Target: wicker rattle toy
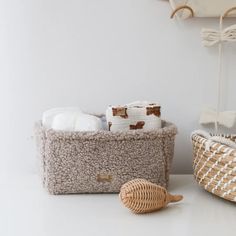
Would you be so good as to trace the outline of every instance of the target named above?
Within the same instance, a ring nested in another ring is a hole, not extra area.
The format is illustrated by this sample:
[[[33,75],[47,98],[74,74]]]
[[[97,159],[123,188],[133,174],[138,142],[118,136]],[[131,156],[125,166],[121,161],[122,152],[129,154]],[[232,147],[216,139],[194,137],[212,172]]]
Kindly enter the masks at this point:
[[[119,196],[124,205],[128,208],[133,212],[138,214],[139,213],[147,213],[151,212],[156,211],[167,206],[168,203],[173,202],[177,202],[183,199],[183,196],[179,195],[174,196],[168,193],[166,189],[162,187],[143,179],[134,179],[124,184],[121,188]]]

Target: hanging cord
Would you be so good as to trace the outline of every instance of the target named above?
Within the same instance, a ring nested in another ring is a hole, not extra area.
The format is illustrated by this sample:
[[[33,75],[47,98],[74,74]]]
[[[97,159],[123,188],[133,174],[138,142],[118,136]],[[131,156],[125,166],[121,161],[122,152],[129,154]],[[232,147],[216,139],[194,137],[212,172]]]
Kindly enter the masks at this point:
[[[218,69],[219,67],[218,74],[217,91],[217,104],[216,111],[215,128],[215,133],[217,134],[219,130],[219,125],[218,120],[219,122],[220,105],[222,93],[221,84],[222,86],[222,50],[223,46],[222,35],[221,33],[223,29],[223,14],[220,18],[219,28],[220,30],[220,37],[218,52],[219,50],[218,65]]]

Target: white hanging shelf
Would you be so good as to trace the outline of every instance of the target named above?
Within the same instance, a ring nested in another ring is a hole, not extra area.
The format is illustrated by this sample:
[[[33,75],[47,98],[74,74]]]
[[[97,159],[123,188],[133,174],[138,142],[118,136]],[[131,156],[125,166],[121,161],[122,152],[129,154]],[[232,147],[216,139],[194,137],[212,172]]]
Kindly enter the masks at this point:
[[[172,18],[175,14],[176,15],[181,18],[185,18],[191,15],[195,17],[219,17],[223,14],[229,9],[233,7],[236,7],[236,0],[169,0],[171,6],[173,10]],[[236,17],[236,13],[234,12],[235,13],[231,12],[230,16]]]

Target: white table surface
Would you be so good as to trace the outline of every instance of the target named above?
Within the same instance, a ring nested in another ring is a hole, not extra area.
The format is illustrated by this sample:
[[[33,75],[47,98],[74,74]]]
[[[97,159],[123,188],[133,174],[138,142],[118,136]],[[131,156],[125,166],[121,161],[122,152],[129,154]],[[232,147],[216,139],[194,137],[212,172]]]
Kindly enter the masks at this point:
[[[50,195],[42,188],[40,178],[36,175],[13,178],[6,183],[0,183],[0,236],[54,236],[66,235],[70,236],[77,235],[115,235],[119,235],[123,236],[128,235],[178,235],[185,236],[219,235],[223,236],[230,235],[236,235],[236,204],[231,203],[216,197],[202,190],[195,182],[191,175],[178,175],[171,176],[169,192],[174,193],[179,193],[184,195],[184,201],[174,204],[163,210],[155,213],[143,215],[137,215],[133,214],[120,203],[117,194],[106,194],[74,195],[54,196]]]

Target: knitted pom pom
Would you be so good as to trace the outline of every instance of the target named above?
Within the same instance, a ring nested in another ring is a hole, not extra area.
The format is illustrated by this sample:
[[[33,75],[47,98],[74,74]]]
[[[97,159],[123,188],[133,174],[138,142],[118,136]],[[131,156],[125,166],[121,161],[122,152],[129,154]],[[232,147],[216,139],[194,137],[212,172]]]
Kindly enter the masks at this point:
[[[151,212],[156,211],[167,206],[168,203],[173,202],[177,202],[183,199],[183,196],[179,195],[174,196],[168,193],[166,189],[160,186],[143,179],[135,179],[124,184],[121,188],[119,196],[124,205],[132,211],[132,212],[137,213],[147,213]]]

